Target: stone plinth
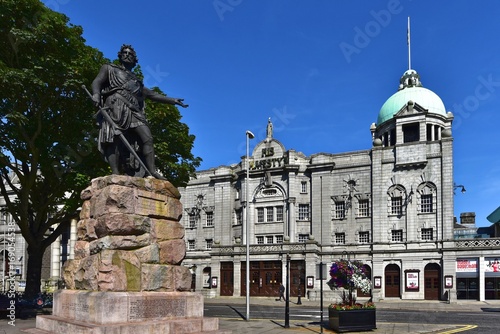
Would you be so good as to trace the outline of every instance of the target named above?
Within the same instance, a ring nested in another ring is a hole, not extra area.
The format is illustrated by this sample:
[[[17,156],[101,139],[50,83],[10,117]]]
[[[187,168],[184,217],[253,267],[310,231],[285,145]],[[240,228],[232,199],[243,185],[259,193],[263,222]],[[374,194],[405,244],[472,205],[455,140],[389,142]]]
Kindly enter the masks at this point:
[[[187,292],[92,292],[73,290],[60,290],[54,294],[53,316],[94,324],[114,324],[118,323],[166,320],[181,318],[203,318],[203,296],[197,293]]]
[[[189,333],[231,333],[218,330],[218,318],[203,318],[203,295],[189,292],[192,277],[189,269],[180,264],[187,253],[184,238],[184,228],[180,222],[182,207],[178,190],[167,181],[145,178],[112,175],[92,180],[91,185],[80,194],[83,202],[78,225],[78,240],[75,245],[75,258],[66,262],[63,268],[63,278],[68,289],[54,293],[53,315],[37,316],[35,329],[25,330],[34,334],[44,333],[63,334],[73,333],[90,334],[121,334],[144,333],[152,334]]]
[[[49,333],[66,334],[70,333],[93,334],[109,334],[156,333],[168,334],[179,333],[207,333],[230,334],[229,330],[220,332],[218,318],[203,318],[203,296],[197,293],[183,292],[91,292],[71,290],[62,290],[54,293],[54,306],[52,315],[37,316],[36,323],[36,329],[25,331],[33,333]]]

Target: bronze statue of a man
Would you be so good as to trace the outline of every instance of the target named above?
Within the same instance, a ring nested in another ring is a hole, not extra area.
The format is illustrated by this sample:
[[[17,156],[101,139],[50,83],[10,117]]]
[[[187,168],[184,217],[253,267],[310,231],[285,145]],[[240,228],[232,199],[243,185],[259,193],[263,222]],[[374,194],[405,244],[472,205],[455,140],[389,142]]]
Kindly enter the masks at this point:
[[[162,95],[144,87],[142,80],[132,72],[138,61],[135,50],[129,45],[123,45],[117,55],[121,65],[106,64],[101,67],[100,71],[92,83],[92,98],[95,104],[101,108],[101,113],[106,112],[111,117],[100,117],[99,149],[112,169],[113,174],[124,173],[135,176],[144,176],[144,173],[149,174],[159,179],[166,179],[157,172],[155,166],[155,158],[152,135],[144,111],[144,102],[146,98],[157,102],[187,107],[180,98],[173,98]],[[149,170],[138,172],[141,168],[133,161],[135,156],[142,160],[141,165]],[[128,149],[123,148],[118,136],[125,142],[129,141],[132,145],[127,144]],[[131,152],[131,146],[138,146],[139,151],[135,153]],[[133,144],[135,139],[137,145]],[[124,135],[127,140],[123,140]]]

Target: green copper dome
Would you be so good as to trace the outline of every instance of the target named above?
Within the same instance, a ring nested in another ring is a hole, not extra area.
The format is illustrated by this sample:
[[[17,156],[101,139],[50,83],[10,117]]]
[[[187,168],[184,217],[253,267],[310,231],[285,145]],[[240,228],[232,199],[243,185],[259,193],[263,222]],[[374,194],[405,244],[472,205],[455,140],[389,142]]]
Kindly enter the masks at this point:
[[[407,70],[401,78],[399,91],[394,94],[385,102],[380,110],[377,121],[377,126],[392,118],[399,110],[406,105],[409,100],[413,101],[429,111],[427,112],[446,116],[446,110],[444,104],[437,94],[426,88],[422,87],[419,76],[415,70]]]

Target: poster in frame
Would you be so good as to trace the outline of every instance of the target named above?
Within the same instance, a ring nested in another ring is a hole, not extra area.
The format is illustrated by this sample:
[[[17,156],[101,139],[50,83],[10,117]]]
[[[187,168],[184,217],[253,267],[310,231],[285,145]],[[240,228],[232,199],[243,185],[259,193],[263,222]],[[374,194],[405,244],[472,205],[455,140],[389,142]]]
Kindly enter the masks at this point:
[[[451,275],[446,275],[445,278],[445,288],[448,289],[452,289],[453,287],[453,276]]]
[[[311,289],[314,288],[314,277],[312,276],[308,276],[307,279],[307,288]]]
[[[419,292],[419,270],[406,270],[405,273],[405,291]]]

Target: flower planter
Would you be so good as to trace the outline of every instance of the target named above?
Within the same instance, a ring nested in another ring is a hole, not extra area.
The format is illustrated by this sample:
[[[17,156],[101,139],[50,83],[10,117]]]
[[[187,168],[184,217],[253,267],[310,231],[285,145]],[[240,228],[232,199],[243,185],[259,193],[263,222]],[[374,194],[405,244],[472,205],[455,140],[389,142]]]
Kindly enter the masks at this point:
[[[329,308],[329,322],[330,328],[337,332],[361,331],[368,330],[376,329],[376,309],[366,309],[344,310],[336,310]]]

